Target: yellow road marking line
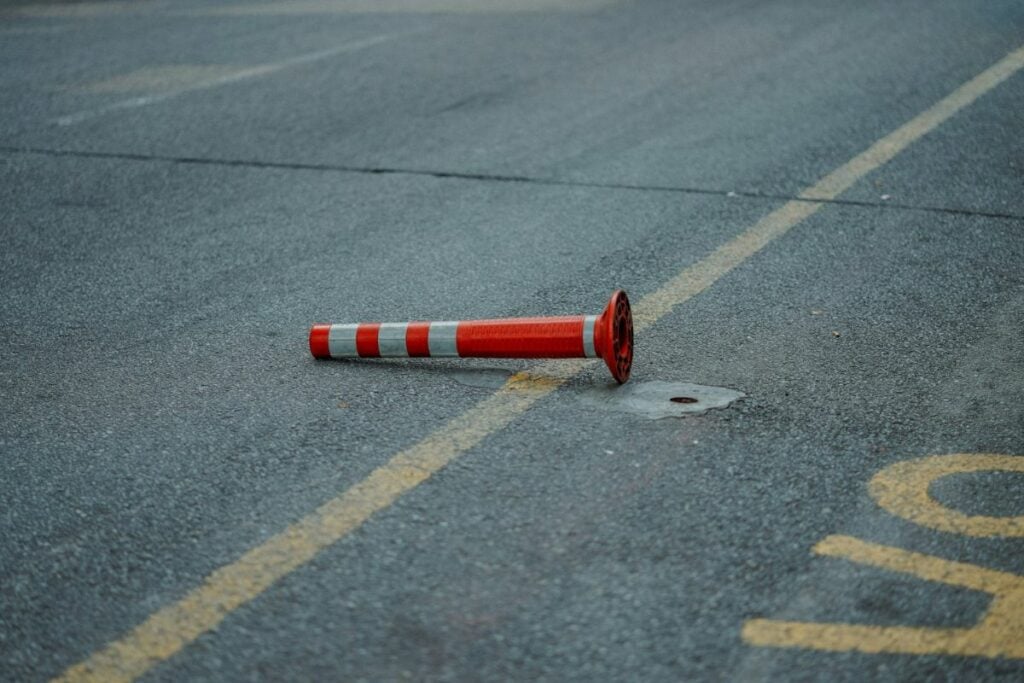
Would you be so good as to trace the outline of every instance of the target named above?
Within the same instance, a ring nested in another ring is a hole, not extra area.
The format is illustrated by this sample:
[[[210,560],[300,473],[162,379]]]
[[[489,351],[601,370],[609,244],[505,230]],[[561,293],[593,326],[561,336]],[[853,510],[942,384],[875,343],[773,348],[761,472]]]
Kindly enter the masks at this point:
[[[219,569],[178,602],[160,609],[132,631],[67,670],[57,681],[130,681],[176,653],[199,636],[217,626],[230,612],[260,595],[273,583],[311,559],[316,553],[336,542],[470,448],[502,428],[591,363],[552,361],[535,366],[532,374],[517,374],[500,390],[410,448],[399,453],[364,480],[234,562]],[[823,204],[805,201],[789,201],[637,303],[634,320],[637,331],[645,330],[678,306],[703,291],[748,258],[817,211]],[[820,200],[833,197],[1024,66],[1024,48],[1020,48],[808,189],[800,195]]]
[[[374,513],[387,507],[401,495],[416,487],[459,455],[502,428],[578,371],[578,364],[552,360],[537,366],[543,375],[520,373],[512,377],[500,390],[406,450],[400,452],[358,484],[230,564],[216,570],[178,602],[160,609],[128,634],[67,671],[57,680],[106,682],[131,681],[220,623],[229,613],[264,592],[274,582],[311,560],[315,555],[360,526]]]
[[[876,474],[869,483],[869,491],[881,507],[894,514],[917,524],[943,531],[981,537],[1001,536],[1008,537],[1024,537],[1024,516],[997,517],[985,516],[971,516],[946,507],[935,500],[928,493],[929,485],[937,479],[954,474],[987,471],[1024,472],[1024,457],[993,454],[954,454],[927,457],[895,463]]]
[[[742,630],[742,638],[751,645],[774,647],[793,647],[832,651],[858,651],[867,653],[924,654],[1024,658],[1024,577],[1004,572],[867,542],[849,536],[829,536],[813,548],[817,554],[845,558],[855,562],[913,575],[922,579],[989,593],[993,599],[983,618],[971,628],[945,628],[865,625],[756,619],[748,620]]]
[[[890,160],[898,153],[1017,71],[1024,67],[1024,46],[1012,52],[1003,59],[962,86],[927,110],[875,143],[868,149],[841,166],[798,195],[801,199],[826,201],[834,199],[861,178]],[[763,219],[751,229],[720,247],[701,262],[685,270],[643,300],[634,314],[634,323],[638,329],[644,329],[668,313],[671,309],[709,286],[719,278],[791,228],[817,211],[823,205],[812,202],[790,201]]]

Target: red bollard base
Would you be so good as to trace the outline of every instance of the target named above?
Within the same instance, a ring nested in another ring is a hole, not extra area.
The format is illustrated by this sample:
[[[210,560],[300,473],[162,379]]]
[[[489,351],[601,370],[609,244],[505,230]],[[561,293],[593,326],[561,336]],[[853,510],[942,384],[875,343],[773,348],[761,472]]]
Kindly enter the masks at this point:
[[[621,384],[626,382],[630,375],[633,353],[633,331],[631,309],[626,293],[622,290],[617,290],[613,294],[608,304],[595,325],[595,346],[616,381]]]

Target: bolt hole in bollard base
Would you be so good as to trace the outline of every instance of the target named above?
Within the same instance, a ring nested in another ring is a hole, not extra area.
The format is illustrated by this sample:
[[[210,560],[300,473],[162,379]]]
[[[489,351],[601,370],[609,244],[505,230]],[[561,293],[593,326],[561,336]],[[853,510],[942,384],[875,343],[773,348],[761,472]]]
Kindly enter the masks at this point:
[[[444,357],[513,358],[602,358],[616,380],[621,384],[629,379],[633,352],[633,331],[630,305],[625,291],[616,290],[600,315],[429,322],[332,324],[314,324],[310,330],[309,343],[311,354],[317,358]]]

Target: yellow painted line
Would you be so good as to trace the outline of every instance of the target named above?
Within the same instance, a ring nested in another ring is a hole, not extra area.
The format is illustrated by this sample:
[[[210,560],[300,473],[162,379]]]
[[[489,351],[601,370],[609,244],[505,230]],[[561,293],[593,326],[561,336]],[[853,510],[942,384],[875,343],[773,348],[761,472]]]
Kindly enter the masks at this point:
[[[216,626],[233,610],[259,596],[268,587],[346,535],[486,437],[504,428],[538,401],[593,362],[548,361],[535,367],[532,374],[517,374],[498,392],[393,458],[361,482],[232,563],[213,572],[206,580],[176,603],[162,608],[133,630],[67,670],[58,680],[67,681],[130,681],[172,656],[199,636]],[[638,302],[634,314],[635,330],[644,331],[675,308],[706,289],[756,252],[818,210],[821,203],[791,200]],[[1024,47],[1014,52],[920,115],[802,193],[819,200],[833,197],[949,117],[1024,66]]]
[[[954,454],[929,457],[895,463],[876,474],[869,483],[869,491],[881,507],[894,514],[920,525],[943,531],[979,537],[1024,537],[1024,516],[999,517],[983,516],[970,516],[942,505],[928,494],[929,486],[939,478],[955,474],[991,471],[1024,473],[1024,456],[989,454]]]
[[[874,654],[882,653],[923,655],[928,654],[991,657],[1024,658],[1024,577],[1004,572],[867,542],[849,536],[829,536],[813,548],[817,554],[845,558],[855,562],[912,575],[922,579],[989,593],[993,597],[988,610],[977,624],[969,628],[944,628],[889,626],[754,619],[745,622],[741,637],[751,646],[790,647],[830,651],[856,651]]]
[[[932,130],[938,125],[1024,67],[1024,46],[1012,52],[1000,61],[965,84],[927,110],[875,143],[869,148],[800,193],[799,197],[808,200],[833,200],[860,179],[888,161],[912,143]],[[769,243],[818,210],[823,205],[812,202],[790,201],[763,219],[751,229],[719,248],[701,262],[685,270],[643,300],[634,314],[634,323],[637,329],[644,329],[660,319],[676,306],[704,289]]]
[[[499,391],[373,471],[368,477],[273,538],[247,552],[241,558],[213,572],[203,583],[180,600],[159,610],[125,636],[68,670],[57,680],[107,682],[132,681],[155,664],[170,657],[205,632],[217,626],[229,613],[264,592],[267,588],[364,523],[374,513],[389,506],[399,496],[417,486],[449,462],[505,426],[578,370],[575,364],[553,361],[540,366],[547,374],[539,377],[524,373],[513,376]]]

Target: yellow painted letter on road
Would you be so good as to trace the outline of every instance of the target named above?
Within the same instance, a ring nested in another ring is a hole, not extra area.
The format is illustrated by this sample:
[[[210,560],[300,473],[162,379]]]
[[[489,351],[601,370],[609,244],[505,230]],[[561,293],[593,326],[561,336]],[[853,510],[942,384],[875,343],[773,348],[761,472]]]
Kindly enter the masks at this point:
[[[874,476],[869,485],[870,493],[880,506],[893,514],[925,527],[977,537],[1024,537],[1024,516],[1002,517],[970,516],[942,505],[928,494],[929,486],[939,478],[955,474],[991,471],[1024,473],[1024,456],[985,454],[953,454],[929,457],[899,462],[882,470]]]
[[[857,651],[869,653],[915,654],[936,654],[1024,659],[1024,577],[1008,573],[871,543],[847,536],[828,536],[813,548],[817,554],[845,558],[851,561],[909,574],[923,579],[990,593],[993,599],[983,618],[972,628],[899,627],[755,619],[747,621],[742,630],[742,638],[752,646],[793,647],[832,651]]]

